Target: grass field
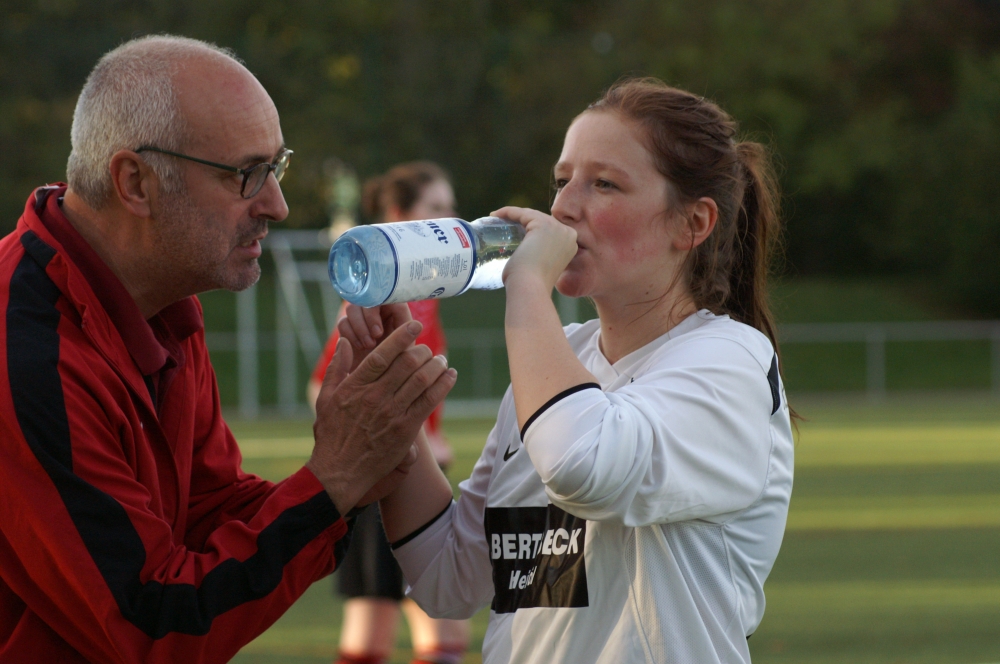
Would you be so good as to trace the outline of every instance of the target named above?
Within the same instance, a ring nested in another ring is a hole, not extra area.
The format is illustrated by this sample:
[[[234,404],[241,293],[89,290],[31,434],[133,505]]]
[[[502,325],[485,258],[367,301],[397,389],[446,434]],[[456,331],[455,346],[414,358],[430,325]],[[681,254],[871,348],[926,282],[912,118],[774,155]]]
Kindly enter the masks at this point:
[[[989,396],[966,394],[912,396],[874,404],[849,398],[799,400],[796,404],[805,420],[796,451],[796,480],[788,528],[780,556],[766,586],[768,608],[762,624],[749,643],[756,663],[973,664],[1000,660],[1000,402]],[[336,649],[341,607],[328,579],[314,585],[278,623],[242,651],[234,661],[243,664],[329,662]],[[275,422],[232,425],[243,445],[247,469],[277,480],[298,468],[311,446],[309,422]],[[454,420],[444,423],[458,454],[453,478],[468,476],[491,422]],[[407,635],[403,629],[394,662],[408,662]],[[486,615],[483,611],[473,621],[477,649],[485,629]],[[480,662],[478,651],[465,658],[465,662]]]

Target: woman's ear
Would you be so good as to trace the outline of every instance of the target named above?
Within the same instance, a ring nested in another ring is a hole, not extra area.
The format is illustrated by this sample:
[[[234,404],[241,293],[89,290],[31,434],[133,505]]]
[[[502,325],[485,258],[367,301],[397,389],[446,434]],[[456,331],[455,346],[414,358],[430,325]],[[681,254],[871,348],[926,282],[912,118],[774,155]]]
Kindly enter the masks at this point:
[[[692,250],[704,242],[714,229],[718,216],[718,208],[714,199],[707,197],[702,197],[687,207],[686,214],[687,225],[675,237],[673,243],[675,249],[686,251]]]

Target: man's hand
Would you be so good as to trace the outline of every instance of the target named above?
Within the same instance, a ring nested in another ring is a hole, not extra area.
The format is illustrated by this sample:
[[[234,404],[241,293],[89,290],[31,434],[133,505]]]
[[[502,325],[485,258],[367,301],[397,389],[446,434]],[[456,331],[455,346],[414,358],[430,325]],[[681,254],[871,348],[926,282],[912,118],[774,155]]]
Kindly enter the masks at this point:
[[[363,496],[359,499],[356,506],[362,507],[382,499],[393,492],[409,474],[410,470],[416,461],[419,453],[419,448],[416,441],[411,447],[403,461],[387,475],[381,479]]]
[[[370,308],[364,308],[349,303],[345,310],[345,314],[338,322],[338,331],[341,337],[347,339],[351,344],[353,352],[353,365],[350,370],[352,373],[376,346],[382,337],[391,333],[413,319],[410,310],[406,303],[399,303]]]
[[[317,418],[314,425],[315,445],[311,458],[306,465],[319,479],[342,515],[365,499],[378,499],[377,491],[370,491],[383,477],[388,480],[379,487],[391,490],[393,484],[387,475],[406,472],[406,461],[421,425],[454,385],[457,375],[442,356],[434,357],[428,347],[412,345],[422,328],[419,323],[411,321],[394,330],[352,371],[354,353],[349,342],[342,338],[328,369],[316,403]]]

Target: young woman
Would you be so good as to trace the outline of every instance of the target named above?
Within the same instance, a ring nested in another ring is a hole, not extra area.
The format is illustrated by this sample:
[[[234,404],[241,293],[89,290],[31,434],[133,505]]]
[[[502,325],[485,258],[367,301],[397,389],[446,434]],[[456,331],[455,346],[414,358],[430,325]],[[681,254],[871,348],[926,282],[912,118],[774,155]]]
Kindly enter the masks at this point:
[[[506,266],[506,336],[512,382],[482,455],[456,504],[425,448],[399,489],[380,502],[386,530],[415,600],[431,615],[463,618],[490,603],[490,622],[482,653],[485,663],[750,662],[747,640],[760,623],[764,609],[763,585],[781,544],[792,485],[793,442],[765,289],[769,253],[778,230],[777,193],[763,146],[737,140],[735,122],[712,102],[653,80],[628,80],[614,86],[571,123],[554,174],[556,193],[550,214],[508,206],[495,213],[526,225],[527,237]],[[600,319],[562,328],[550,297],[553,286],[566,295],[592,298]],[[381,312],[349,310],[340,330],[362,353],[366,346],[359,341],[376,323],[402,319],[405,313],[385,306]]]
[[[401,607],[406,615],[411,631],[415,663],[458,664],[467,646],[470,632],[467,621],[430,619],[413,601],[404,599],[402,574],[392,555],[375,506],[371,506],[357,517],[350,547],[338,573],[339,590],[346,598],[338,664],[379,664],[388,660],[394,650]],[[440,218],[454,216],[455,199],[447,173],[434,163],[423,161],[397,165],[384,174],[366,181],[362,194],[362,212],[376,223]],[[424,326],[416,342],[426,345],[438,356],[446,353],[446,341],[436,300],[409,303],[409,313]],[[452,461],[452,451],[441,431],[442,407],[438,407],[425,423],[423,430],[436,463],[443,468]],[[309,398],[314,403],[339,338],[335,331],[316,365],[308,387]]]

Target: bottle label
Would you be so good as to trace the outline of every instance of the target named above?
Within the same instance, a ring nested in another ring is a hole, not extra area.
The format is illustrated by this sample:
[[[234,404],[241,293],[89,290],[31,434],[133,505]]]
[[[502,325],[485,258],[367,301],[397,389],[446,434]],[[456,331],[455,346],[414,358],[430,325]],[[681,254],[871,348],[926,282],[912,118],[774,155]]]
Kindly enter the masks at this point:
[[[475,265],[474,241],[465,225],[459,219],[438,219],[430,220],[381,224],[374,227],[384,232],[395,252],[398,269],[395,286],[384,304],[448,297],[456,295],[464,291],[470,282]]]

